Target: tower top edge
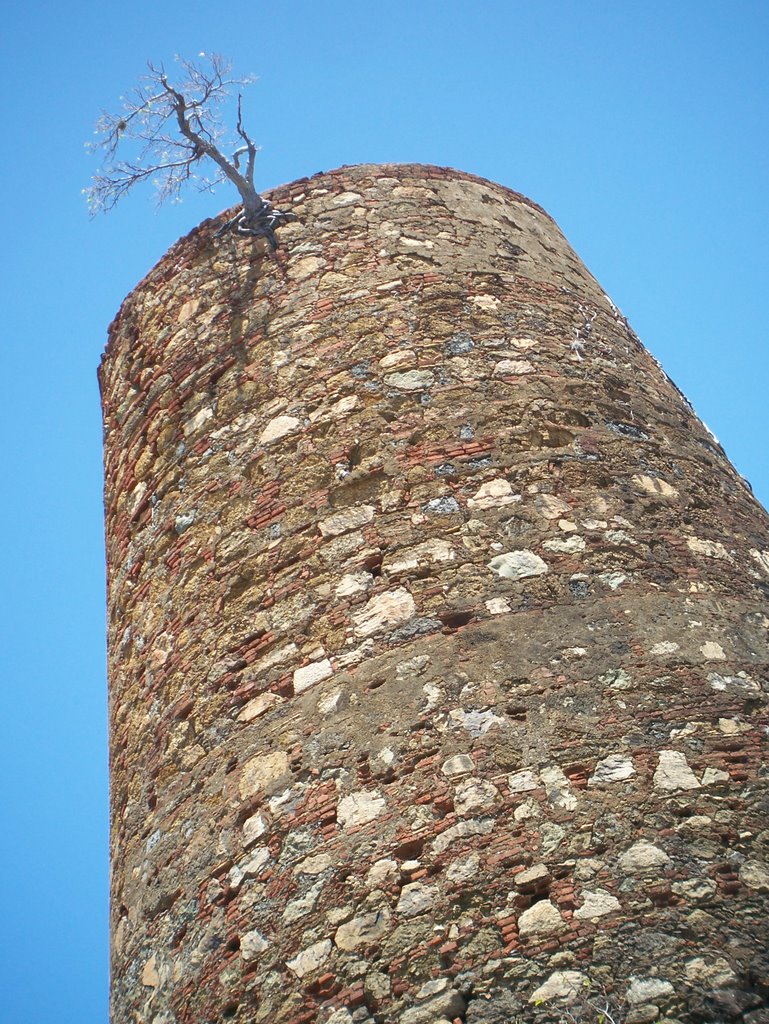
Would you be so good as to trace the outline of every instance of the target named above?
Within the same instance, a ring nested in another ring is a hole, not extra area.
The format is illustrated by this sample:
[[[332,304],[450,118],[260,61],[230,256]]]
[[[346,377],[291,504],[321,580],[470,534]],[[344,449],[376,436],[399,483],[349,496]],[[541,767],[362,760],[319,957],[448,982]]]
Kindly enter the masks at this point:
[[[296,201],[308,191],[324,189],[329,192],[351,191],[358,184],[370,179],[395,179],[400,182],[449,183],[467,183],[484,186],[505,197],[508,201],[521,203],[554,224],[553,219],[543,207],[523,194],[503,184],[476,174],[451,167],[422,163],[387,163],[351,164],[317,172],[264,190],[262,194],[276,207],[286,206]],[[210,240],[220,225],[240,207],[235,204],[202,221],[170,246],[125,297],[108,330],[109,337],[133,297],[143,289],[168,265],[179,265],[190,248]],[[100,361],[102,367],[110,352],[109,342]]]
[[[525,195],[492,179],[453,167],[426,163],[410,163],[387,162],[377,163],[346,164],[329,170],[317,172],[288,183],[265,190],[265,194],[273,201],[293,194],[303,186],[319,184],[325,178],[332,184],[375,176],[386,178],[456,181],[466,181],[491,187],[504,193],[511,199],[526,204],[550,220],[553,219],[543,207]]]

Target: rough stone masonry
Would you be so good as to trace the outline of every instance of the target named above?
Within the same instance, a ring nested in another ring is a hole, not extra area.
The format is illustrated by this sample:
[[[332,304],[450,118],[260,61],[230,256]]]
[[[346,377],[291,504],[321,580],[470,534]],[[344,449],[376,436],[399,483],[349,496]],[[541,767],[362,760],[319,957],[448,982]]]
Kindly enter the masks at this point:
[[[281,250],[271,258],[262,241],[214,236],[223,218],[206,222],[175,245],[125,302],[114,323],[100,373],[105,425],[112,801],[112,1010],[114,1023],[477,1024],[599,1019],[588,1001],[605,1000],[623,1022],[769,1022],[767,744],[769,520],[719,446],[539,206],[501,186],[453,170],[407,165],[346,167],[276,189],[269,199],[300,217],[281,231]]]

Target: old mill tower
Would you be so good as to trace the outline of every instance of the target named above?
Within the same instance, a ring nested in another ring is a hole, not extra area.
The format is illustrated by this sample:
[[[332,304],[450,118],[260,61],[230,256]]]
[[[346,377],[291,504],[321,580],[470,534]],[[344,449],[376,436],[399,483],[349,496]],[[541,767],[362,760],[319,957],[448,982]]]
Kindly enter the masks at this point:
[[[769,1021],[767,790],[761,756],[766,740],[769,521],[717,444],[540,207],[506,188],[453,170],[407,165],[346,168],[278,188],[270,198],[298,215],[272,258],[261,241],[216,236],[211,220],[177,243],[125,302],[113,325],[100,374],[105,421],[112,797],[113,1021],[117,1024],[328,1024],[469,1024],[598,1019],[588,1002],[607,1001],[618,1021]]]

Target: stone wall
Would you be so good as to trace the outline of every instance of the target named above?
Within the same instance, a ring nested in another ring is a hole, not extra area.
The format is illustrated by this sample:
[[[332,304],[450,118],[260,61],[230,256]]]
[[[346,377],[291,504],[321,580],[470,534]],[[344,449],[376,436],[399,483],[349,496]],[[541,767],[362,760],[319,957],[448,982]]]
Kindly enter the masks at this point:
[[[270,198],[301,219],[280,231],[281,250],[271,258],[262,242],[214,234],[221,221],[207,221],[174,247],[122,305],[100,371],[105,417],[113,852],[113,1017],[115,1024],[219,1022],[499,1022],[597,1019],[585,1000],[608,1000],[617,1021],[767,1022],[768,1014],[766,733],[769,536],[767,517],[688,403],[641,344],[545,213],[518,193],[459,172],[423,166],[362,166],[327,173],[277,189]]]

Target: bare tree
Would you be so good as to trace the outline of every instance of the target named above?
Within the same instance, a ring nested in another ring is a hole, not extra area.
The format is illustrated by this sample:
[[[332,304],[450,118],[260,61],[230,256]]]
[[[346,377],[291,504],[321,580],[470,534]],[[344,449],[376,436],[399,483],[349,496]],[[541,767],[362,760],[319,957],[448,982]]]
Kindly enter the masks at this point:
[[[91,187],[83,190],[92,213],[111,210],[138,182],[151,181],[157,190],[158,203],[178,201],[183,188],[190,184],[202,191],[211,191],[226,179],[236,186],[242,201],[242,209],[219,230],[266,238],[272,249],[278,248],[274,229],[295,215],[277,210],[254,188],[254,173],[257,148],[242,123],[242,89],[255,79],[231,77],[231,63],[217,55],[200,54],[197,62],[176,58],[183,75],[177,85],[171,84],[163,65],[148,64],[148,71],[129,95],[122,97],[123,107],[118,114],[103,112],[96,125],[98,140],[88,147],[104,154],[105,166],[94,175]],[[222,109],[233,89],[237,89],[237,118],[233,134],[223,124]]]

